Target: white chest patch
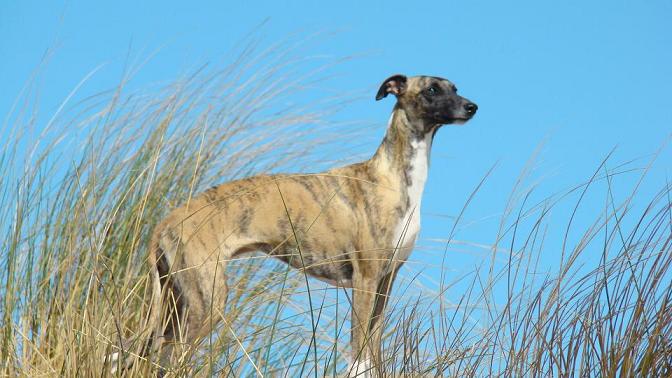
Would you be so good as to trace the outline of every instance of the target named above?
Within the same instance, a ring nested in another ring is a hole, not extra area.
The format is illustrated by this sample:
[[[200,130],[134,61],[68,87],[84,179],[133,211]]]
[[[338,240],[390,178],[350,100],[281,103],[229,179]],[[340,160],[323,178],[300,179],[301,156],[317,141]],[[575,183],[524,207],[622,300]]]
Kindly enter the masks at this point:
[[[410,171],[411,185],[407,188],[407,192],[409,199],[409,207],[396,227],[394,232],[395,238],[393,242],[397,249],[395,255],[395,260],[405,261],[411,253],[420,229],[420,211],[422,196],[426,180],[427,179],[432,136],[429,133],[424,140],[414,141],[411,143],[415,152],[410,165]]]

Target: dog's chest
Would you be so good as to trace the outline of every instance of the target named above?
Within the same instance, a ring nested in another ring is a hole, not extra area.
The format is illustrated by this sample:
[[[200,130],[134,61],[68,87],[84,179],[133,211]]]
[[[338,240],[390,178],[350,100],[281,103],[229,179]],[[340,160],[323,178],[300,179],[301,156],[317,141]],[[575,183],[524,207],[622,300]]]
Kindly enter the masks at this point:
[[[420,230],[420,211],[422,196],[428,173],[429,158],[429,154],[431,146],[431,135],[423,140],[413,141],[412,144],[414,154],[411,159],[405,178],[407,182],[406,187],[408,202],[408,206],[403,215],[399,218],[397,226],[395,227],[393,245],[398,247],[395,258],[399,260],[405,261],[412,251],[412,249]]]

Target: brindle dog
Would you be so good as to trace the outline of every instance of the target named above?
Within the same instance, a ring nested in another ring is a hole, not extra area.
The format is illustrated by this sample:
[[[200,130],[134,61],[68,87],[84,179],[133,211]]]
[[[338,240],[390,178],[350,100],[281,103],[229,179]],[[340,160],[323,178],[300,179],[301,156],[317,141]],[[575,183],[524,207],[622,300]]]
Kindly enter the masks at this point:
[[[370,160],[316,174],[294,175],[261,175],[213,187],[170,213],[154,230],[149,255],[154,280],[153,319],[158,334],[153,337],[155,348],[162,344],[163,361],[169,363],[172,348],[176,342],[191,343],[208,334],[220,319],[227,295],[226,262],[244,253],[259,251],[275,257],[316,278],[341,287],[352,288],[352,328],[351,343],[354,360],[349,375],[373,374],[380,361],[381,318],[396,274],[411,252],[420,228],[420,204],[428,171],[430,150],[434,135],[441,125],[465,123],[475,115],[478,105],[458,95],[454,83],[439,77],[394,75],[383,82],[376,96],[377,101],[391,93],[397,98],[383,142]]]

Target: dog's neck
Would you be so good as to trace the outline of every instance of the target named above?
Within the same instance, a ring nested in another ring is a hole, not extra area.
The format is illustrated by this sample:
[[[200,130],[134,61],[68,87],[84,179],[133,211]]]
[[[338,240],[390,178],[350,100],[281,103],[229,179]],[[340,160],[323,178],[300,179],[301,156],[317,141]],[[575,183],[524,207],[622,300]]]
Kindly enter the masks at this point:
[[[438,125],[425,125],[411,119],[405,110],[397,104],[391,116],[386,134],[382,142],[371,161],[381,175],[398,175],[402,185],[406,187],[411,201],[417,200],[418,204],[426,181],[432,142]]]

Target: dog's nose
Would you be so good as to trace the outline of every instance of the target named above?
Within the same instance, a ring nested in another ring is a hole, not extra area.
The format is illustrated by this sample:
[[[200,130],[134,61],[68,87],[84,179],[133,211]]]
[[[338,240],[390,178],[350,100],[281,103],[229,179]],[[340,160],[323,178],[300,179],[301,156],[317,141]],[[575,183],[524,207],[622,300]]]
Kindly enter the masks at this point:
[[[475,114],[478,108],[478,107],[476,104],[472,103],[468,103],[464,105],[464,109],[466,110],[467,114],[471,115]]]

